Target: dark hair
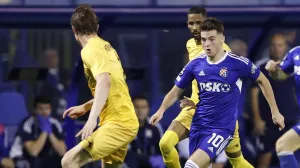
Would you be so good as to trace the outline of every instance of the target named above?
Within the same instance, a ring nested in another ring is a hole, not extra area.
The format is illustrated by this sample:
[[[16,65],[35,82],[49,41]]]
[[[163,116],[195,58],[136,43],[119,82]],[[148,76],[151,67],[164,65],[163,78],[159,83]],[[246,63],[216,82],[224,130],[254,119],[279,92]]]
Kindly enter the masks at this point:
[[[51,101],[49,97],[42,95],[43,96],[39,96],[35,97],[34,103],[34,107],[36,107],[38,103],[39,104],[51,104]]]
[[[188,16],[190,14],[200,14],[204,17],[207,17],[207,12],[205,8],[200,6],[194,6],[190,8],[188,12]]]
[[[97,33],[98,29],[98,18],[89,5],[81,5],[77,7],[72,15],[71,20],[71,24],[75,29],[77,34],[82,35],[88,35]]]
[[[212,17],[205,19],[200,27],[201,31],[207,31],[216,30],[217,32],[218,33],[222,33],[223,35],[224,31],[224,27],[222,23],[218,20],[215,18],[210,18]]]

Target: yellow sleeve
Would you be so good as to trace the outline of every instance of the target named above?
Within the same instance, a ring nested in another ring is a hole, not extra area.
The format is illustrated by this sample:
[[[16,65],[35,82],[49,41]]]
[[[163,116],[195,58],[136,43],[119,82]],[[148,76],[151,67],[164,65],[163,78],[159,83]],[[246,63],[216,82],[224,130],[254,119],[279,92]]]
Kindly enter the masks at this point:
[[[223,49],[227,51],[230,51],[231,53],[231,50],[227,44],[225,43],[223,43]]]
[[[111,73],[111,67],[108,53],[105,51],[100,52],[96,50],[83,50],[81,54],[82,55],[82,59],[83,61],[91,71],[94,78],[96,78],[97,75],[104,72]]]

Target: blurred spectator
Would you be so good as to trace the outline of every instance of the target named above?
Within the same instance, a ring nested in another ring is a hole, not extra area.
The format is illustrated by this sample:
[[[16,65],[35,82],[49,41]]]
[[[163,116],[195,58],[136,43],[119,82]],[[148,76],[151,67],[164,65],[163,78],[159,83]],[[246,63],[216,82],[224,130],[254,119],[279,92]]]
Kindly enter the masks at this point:
[[[51,101],[53,112],[53,117],[60,118],[65,110],[67,106],[67,103],[64,97],[64,92],[68,87],[70,83],[70,77],[66,70],[64,69],[59,68],[59,59],[58,52],[54,49],[49,49],[45,51],[45,67],[49,69],[49,73],[47,78],[42,87],[42,94],[49,96],[51,98],[52,102]]]
[[[57,168],[61,167],[61,159],[66,151],[66,146],[64,142],[63,136],[63,132],[62,127],[58,121],[50,116],[51,111],[51,107],[50,100],[46,97],[41,96],[35,98],[35,113],[28,117],[23,121],[20,124],[10,152],[10,157],[14,159],[16,164],[16,168]]]
[[[284,131],[278,131],[278,127],[273,124],[272,120],[271,111],[266,100],[263,95],[258,86],[255,85],[251,90],[251,95],[253,116],[254,128],[253,133],[258,136],[256,142],[257,147],[259,151],[258,159],[256,168],[262,168],[269,167],[271,163],[272,159],[272,152],[274,152],[276,140],[287,130],[294,126],[297,122],[299,118],[298,113],[298,108],[296,99],[294,86],[295,84],[293,77],[291,77],[285,81],[276,81],[271,78],[268,73],[265,69],[266,62],[260,66],[261,71],[269,80],[274,91],[275,99],[281,113],[284,115],[286,127],[285,127]],[[276,61],[281,61],[287,51],[287,44],[285,38],[282,34],[276,33],[278,34],[273,35],[271,39],[269,48],[270,54],[269,59]]]
[[[0,124],[0,167],[7,168],[14,168],[14,164],[13,159],[12,161],[9,157],[8,159],[8,154],[7,145],[5,143],[5,131],[4,126]]]
[[[259,56],[260,59],[255,63],[257,67],[259,67],[263,64],[267,62],[270,58],[270,57],[275,58],[277,58],[281,56],[286,54],[286,52],[288,49],[287,42],[286,44],[286,39],[284,35],[280,33],[276,33],[272,35],[269,42],[269,47],[265,50],[261,56]]]
[[[247,46],[246,42],[240,39],[235,39],[233,40],[228,44],[230,48],[233,53],[241,56],[247,57],[248,46]]]
[[[159,145],[159,141],[163,134],[163,131],[160,124],[153,126],[148,123],[148,116],[150,110],[148,100],[144,97],[133,97],[133,102],[140,126],[136,139],[130,144],[129,153],[127,159],[127,165],[132,168],[134,167],[139,168],[164,168],[165,166],[160,152]],[[133,160],[131,161],[128,160]]]

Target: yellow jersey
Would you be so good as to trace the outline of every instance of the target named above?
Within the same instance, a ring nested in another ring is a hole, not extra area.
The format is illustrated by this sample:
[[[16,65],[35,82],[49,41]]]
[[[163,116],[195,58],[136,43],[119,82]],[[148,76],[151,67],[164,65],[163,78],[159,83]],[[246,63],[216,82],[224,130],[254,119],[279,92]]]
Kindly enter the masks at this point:
[[[201,44],[199,45],[198,46],[194,38],[191,38],[191,39],[187,41],[186,46],[189,56],[189,60],[191,60],[193,59],[202,53],[204,53],[203,46]],[[198,85],[195,79],[192,83],[192,92],[191,99],[196,105],[199,101],[198,94],[199,92]],[[227,51],[231,51],[227,44],[224,43],[223,45],[223,49]]]
[[[85,75],[87,79],[89,87],[93,96],[94,96],[96,84],[96,75],[106,72],[110,74],[111,85],[108,97],[105,105],[101,112],[100,116],[100,126],[108,122],[113,123],[132,126],[138,125],[138,121],[131,98],[129,94],[128,86],[125,81],[125,77],[123,69],[117,53],[113,47],[106,41],[98,37],[94,37],[90,39],[89,38],[88,42],[81,51],[81,55],[83,62]]]

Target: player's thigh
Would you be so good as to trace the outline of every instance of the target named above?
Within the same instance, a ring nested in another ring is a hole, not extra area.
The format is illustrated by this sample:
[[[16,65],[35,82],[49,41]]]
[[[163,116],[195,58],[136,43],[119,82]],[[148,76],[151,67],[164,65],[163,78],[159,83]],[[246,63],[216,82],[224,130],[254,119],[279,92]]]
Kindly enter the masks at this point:
[[[191,160],[197,164],[200,168],[205,167],[209,167],[210,165],[210,161],[211,163],[210,157],[206,152],[201,149],[197,149],[197,150],[193,152],[194,153],[190,156],[189,160]]]
[[[92,161],[93,160],[91,156],[84,148],[79,145],[78,145],[74,147],[65,154],[62,160],[62,163],[63,167],[74,164],[77,165],[82,166]]]
[[[240,138],[239,135],[239,125],[237,120],[236,122],[236,126],[232,139],[229,144],[225,150],[226,151],[226,155],[231,158],[235,158],[240,156],[241,154]]]
[[[300,124],[297,125],[285,133],[277,140],[276,145],[276,150],[277,152],[290,151],[295,151],[299,149],[300,147]]]
[[[120,125],[109,123],[107,123],[102,126],[95,131],[91,136],[86,139],[88,140],[84,140],[79,144],[85,149],[86,149],[94,160],[99,160],[111,155],[111,154],[115,153],[119,150],[126,147],[135,137],[137,133],[138,129],[138,127],[124,127]],[[126,156],[126,152],[122,152],[125,153]],[[127,147],[126,149],[123,150],[127,150]]]

